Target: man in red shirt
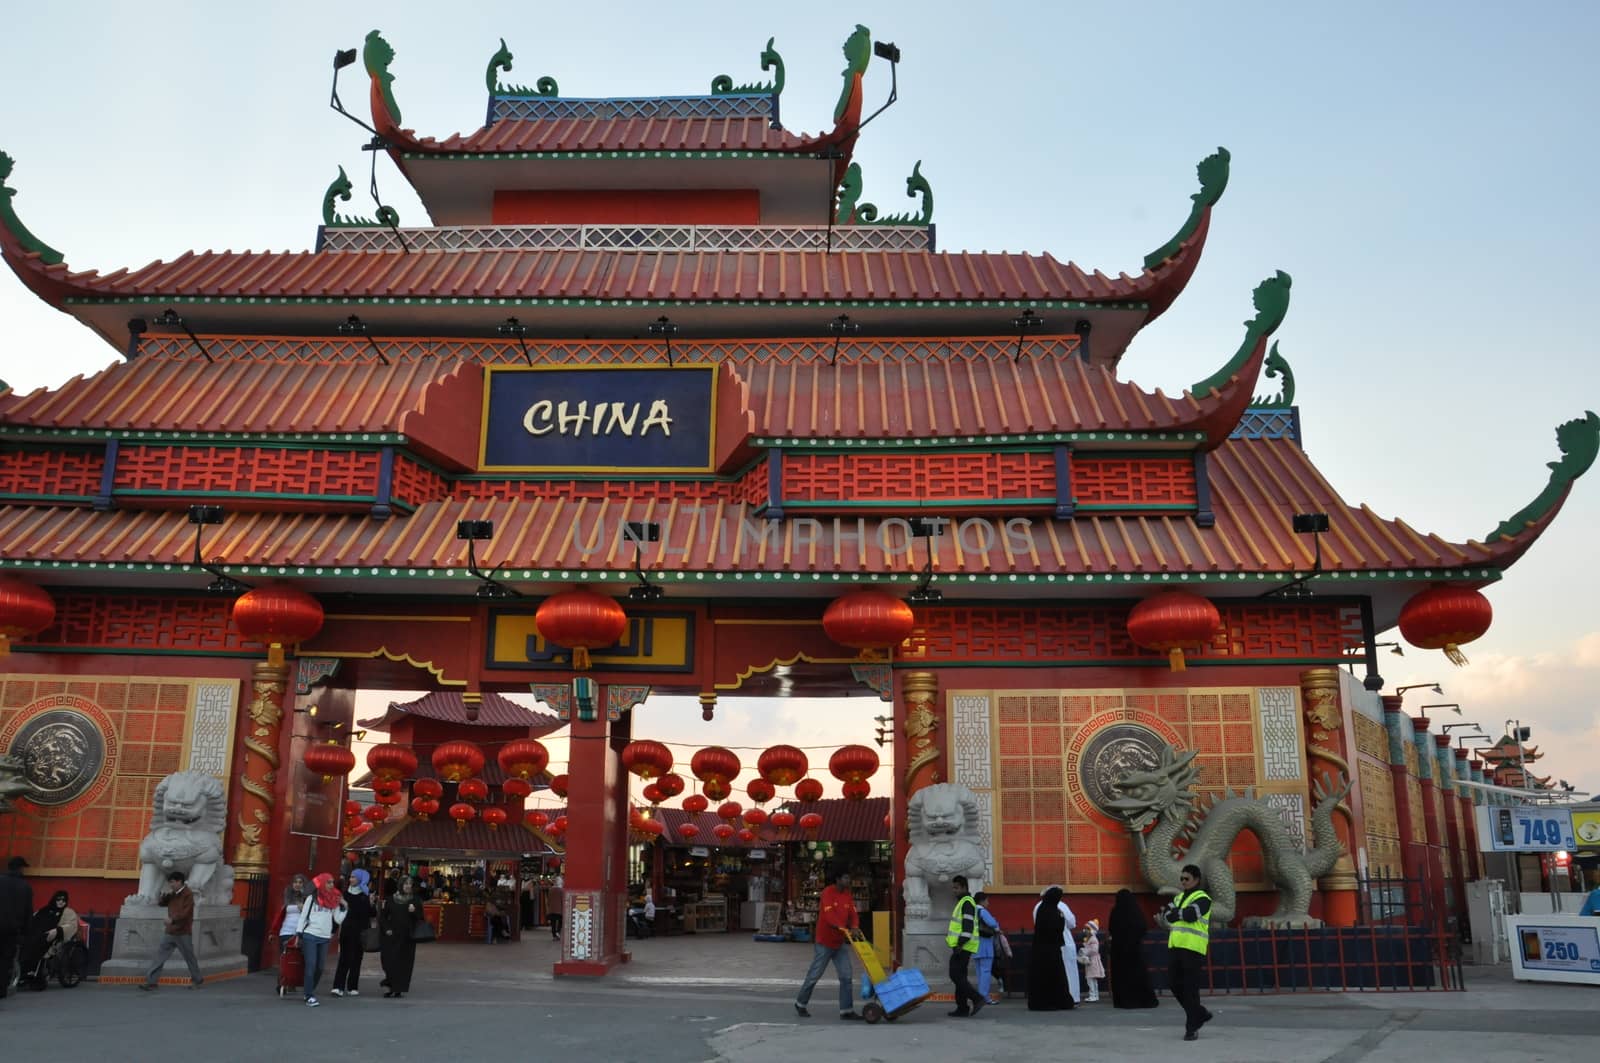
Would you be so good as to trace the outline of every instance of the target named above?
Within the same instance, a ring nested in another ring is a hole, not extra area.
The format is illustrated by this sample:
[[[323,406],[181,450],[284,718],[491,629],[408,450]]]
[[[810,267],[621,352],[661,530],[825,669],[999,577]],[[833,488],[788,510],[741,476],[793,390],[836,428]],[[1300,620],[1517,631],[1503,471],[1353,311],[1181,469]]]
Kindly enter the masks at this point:
[[[821,895],[815,931],[814,956],[794,1005],[796,1012],[801,1018],[809,1018],[808,1004],[814,987],[831,961],[838,976],[840,1016],[841,1020],[858,1020],[863,1017],[853,1009],[852,972],[845,930],[858,928],[859,923],[848,872],[838,868],[833,874],[831,884],[824,889]]]

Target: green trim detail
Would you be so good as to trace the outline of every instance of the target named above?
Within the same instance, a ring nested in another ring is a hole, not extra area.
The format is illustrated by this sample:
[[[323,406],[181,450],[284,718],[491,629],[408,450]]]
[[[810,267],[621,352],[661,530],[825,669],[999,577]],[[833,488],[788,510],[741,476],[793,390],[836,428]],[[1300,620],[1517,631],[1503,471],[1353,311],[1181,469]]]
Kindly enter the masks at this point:
[[[402,117],[392,91],[393,77],[388,68],[395,59],[395,51],[376,29],[366,35],[363,51],[363,62],[368,73],[377,83],[390,118],[397,127],[401,124]]]
[[[10,201],[17,191],[5,185],[13,170],[15,160],[8,154],[0,150],[0,222],[13,236],[25,251],[37,254],[46,265],[58,265],[64,260],[64,256],[32,234],[16,215]],[[1,384],[0,391],[7,390]]]
[[[1600,449],[1600,418],[1592,411],[1587,411],[1586,416],[1561,424],[1556,431],[1558,446],[1563,456],[1559,461],[1548,463],[1551,474],[1546,487],[1532,502],[1502,523],[1486,537],[1486,542],[1513,537],[1524,531],[1528,525],[1546,516],[1558,505],[1571,485],[1591,467]]]
[[[352,197],[353,187],[341,164],[337,178],[326,188],[322,208],[323,225],[328,228],[388,226],[397,227],[401,221],[395,208],[384,205],[379,206],[375,219],[341,215],[336,212],[336,200],[349,201]]]
[[[1147,270],[1154,268],[1172,257],[1197,231],[1204,212],[1219,201],[1228,183],[1231,156],[1227,149],[1219,146],[1216,152],[1200,162],[1196,168],[1201,188],[1191,196],[1193,203],[1190,214],[1178,232],[1165,244],[1145,257],[1144,266]]]
[[[1245,322],[1246,336],[1233,357],[1222,367],[1209,377],[1197,383],[1190,389],[1194,399],[1203,399],[1222,388],[1230,378],[1240,371],[1262,339],[1275,331],[1283,321],[1289,307],[1292,278],[1280,269],[1274,276],[1263,281],[1254,289],[1252,301],[1257,313],[1251,320]]]
[[[711,83],[711,95],[747,95],[768,94],[774,97],[780,96],[785,82],[785,68],[781,56],[774,47],[775,36],[768,40],[765,50],[759,56],[762,71],[774,70],[773,80],[769,84],[754,83],[734,86],[731,76],[724,74],[715,76]]]
[[[407,161],[505,161],[598,160],[639,159],[660,160],[759,159],[763,160],[778,159],[816,161],[815,155],[786,151],[764,150],[613,150],[607,151],[586,150],[576,151],[478,152],[453,152],[449,153],[405,152],[401,157]]]
[[[845,439],[784,437],[755,437],[751,445],[769,448],[800,448],[837,453],[875,449],[913,450],[967,448],[977,444],[1005,444],[1088,442],[1135,442],[1165,444],[1182,453],[1191,453],[1193,443],[1207,439],[1203,431],[1176,433],[1112,431],[1026,433],[1014,435],[995,434],[939,437],[911,440],[900,438]]]
[[[175,432],[139,429],[133,430],[108,427],[91,428],[49,429],[18,425],[0,425],[0,438],[11,437],[30,440],[89,440],[100,441],[115,439],[125,442],[186,444],[193,443],[211,444],[216,443],[244,444],[274,449],[308,449],[324,447],[329,444],[355,444],[337,449],[365,449],[361,444],[406,445],[409,441],[405,435],[388,433],[277,433],[270,436],[242,433]]]
[[[193,305],[362,305],[584,307],[626,307],[733,306],[851,308],[954,308],[977,309],[1018,308],[1147,312],[1150,304],[1142,301],[1032,300],[799,299],[764,300],[760,299],[616,299],[556,297],[374,296],[203,296],[159,292],[136,296],[70,296],[63,299],[64,305],[145,305],[178,301]]]
[[[547,97],[557,97],[559,93],[558,84],[554,78],[547,76],[540,77],[536,83],[536,87],[531,89],[525,86],[499,84],[498,73],[502,70],[509,72],[512,68],[513,53],[508,49],[505,39],[501,37],[499,50],[491,57],[485,74],[486,86],[491,97],[517,96],[522,97],[536,96]]]
[[[871,30],[859,23],[844,44],[842,49],[847,62],[846,68],[842,71],[843,83],[841,95],[835,109],[834,118],[836,125],[841,121],[849,105],[855,86],[855,81],[858,76],[864,77],[872,54]]]
[[[906,182],[906,195],[912,198],[921,195],[921,209],[916,213],[903,213],[880,217],[878,208],[875,204],[858,202],[864,186],[861,165],[851,162],[840,188],[835,217],[836,225],[927,226],[932,222],[933,196],[931,185],[920,172],[920,159]]]
[[[1280,354],[1278,342],[1274,341],[1264,365],[1264,374],[1268,377],[1282,377],[1283,384],[1277,397],[1259,396],[1252,399],[1251,408],[1266,409],[1289,409],[1294,405],[1295,391],[1295,383],[1293,371],[1289,364]]]

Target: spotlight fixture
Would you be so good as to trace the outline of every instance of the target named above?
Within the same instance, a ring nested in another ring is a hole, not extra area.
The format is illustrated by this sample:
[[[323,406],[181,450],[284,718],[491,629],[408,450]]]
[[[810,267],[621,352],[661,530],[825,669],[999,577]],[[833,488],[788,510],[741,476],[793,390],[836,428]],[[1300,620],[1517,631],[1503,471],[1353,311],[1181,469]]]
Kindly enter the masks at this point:
[[[1330,519],[1327,513],[1295,513],[1292,518],[1292,531],[1298,535],[1312,535],[1314,540],[1314,552],[1313,565],[1310,573],[1296,578],[1282,586],[1266,592],[1263,597],[1301,598],[1311,596],[1310,580],[1321,573],[1320,535],[1330,530]]]
[[[893,42],[875,41],[873,45],[873,55],[890,63],[891,77],[891,88],[889,96],[885,103],[864,120],[857,126],[858,132],[898,100],[897,75],[897,65],[901,57],[901,51]]]
[[[191,342],[209,364],[215,364],[215,360],[210,354],[207,348],[192,330],[184,318],[173,309],[169,307],[156,317],[154,323],[158,326],[169,329],[178,329],[184,332]],[[132,322],[130,322],[130,333],[132,330]]]
[[[932,604],[943,600],[942,591],[931,586],[934,579],[933,564],[935,541],[941,534],[945,521],[938,519],[912,518],[907,521],[908,529],[912,538],[927,539],[927,558],[921,574],[921,581],[907,596],[908,601],[915,604]]]
[[[495,569],[485,574],[478,566],[475,554],[475,542],[493,539],[494,525],[492,520],[470,519],[458,521],[456,535],[457,541],[466,541],[468,545],[467,571],[480,581],[475,595],[482,599],[505,599],[521,597],[520,592],[499,582],[494,576]]]
[[[1436,703],[1434,704],[1427,704],[1420,706],[1420,710],[1425,712],[1429,709],[1446,708],[1451,709],[1457,716],[1462,715],[1462,711],[1461,706],[1457,703]]]
[[[515,336],[527,364],[531,365],[531,355],[524,340],[529,328],[520,323],[519,319],[515,316],[506,318],[504,323],[497,327],[497,332],[502,336]]]
[[[399,230],[399,217],[396,211],[382,202],[376,180],[376,163],[378,155],[392,146],[378,133],[376,128],[346,109],[339,96],[338,87],[340,72],[355,63],[358,53],[356,49],[337,50],[333,60],[333,72],[330,93],[330,108],[371,134],[371,140],[361,148],[372,156],[369,168],[369,193],[377,208],[375,216],[378,222],[388,227],[404,253],[409,254],[409,245]]]
[[[836,363],[842,338],[846,335],[854,336],[860,333],[862,326],[858,323],[852,323],[848,314],[842,313],[828,323],[827,328],[835,336],[830,361],[830,367]]]
[[[251,589],[251,585],[228,575],[219,563],[208,563],[203,560],[202,551],[203,527],[222,525],[225,510],[220,505],[191,505],[188,510],[187,520],[196,528],[192,565],[196,568],[213,576],[213,580],[205,587],[206,593],[218,595],[236,595]]]
[[[644,521],[626,521],[623,527],[623,537],[634,544],[635,550],[634,574],[639,579],[639,585],[630,588],[627,596],[629,601],[656,601],[664,596],[663,588],[650,582],[642,569],[642,551],[644,543],[654,543],[660,540],[660,523]]]
[[[1043,328],[1046,324],[1045,319],[1038,317],[1032,308],[1028,308],[1023,311],[1022,315],[1011,320],[1012,327],[1018,331],[1017,348],[1014,357],[1014,362],[1020,361],[1025,341],[1029,333]]]
[[[671,339],[679,330],[679,326],[671,322],[667,316],[663,315],[648,325],[648,332],[652,335],[658,335],[663,337],[665,345],[665,351],[669,368],[673,367],[674,362],[671,345]]]
[[[360,336],[364,338],[382,364],[388,366],[389,362],[371,334],[369,326],[357,315],[351,314],[346,321],[337,325],[337,330],[340,335]]]
[[[1396,688],[1395,693],[1396,696],[1403,696],[1405,692],[1411,689],[1431,689],[1435,694],[1442,695],[1443,693],[1440,683],[1422,683],[1416,684],[1404,685]]]

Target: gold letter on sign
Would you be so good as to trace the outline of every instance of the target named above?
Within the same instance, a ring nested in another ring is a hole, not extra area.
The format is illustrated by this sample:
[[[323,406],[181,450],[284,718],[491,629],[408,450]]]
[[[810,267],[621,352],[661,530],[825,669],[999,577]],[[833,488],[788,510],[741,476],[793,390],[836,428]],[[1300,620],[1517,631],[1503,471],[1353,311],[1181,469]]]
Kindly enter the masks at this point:
[[[277,751],[289,668],[260,662],[253,666],[252,684],[248,706],[249,724],[244,737],[246,756],[244,771],[240,785],[247,795],[240,807],[250,815],[239,815],[240,839],[232,860],[238,872],[266,872],[268,868],[268,844],[262,834],[270,824],[275,798],[276,772],[279,762]]]
[[[905,774],[907,795],[927,785],[939,782],[941,774],[938,765],[942,752],[936,743],[935,734],[941,724],[935,706],[938,686],[936,674],[930,672],[911,672],[906,674],[903,685],[905,712],[903,726],[908,744],[908,762]],[[919,782],[917,774],[930,764],[932,768]]]

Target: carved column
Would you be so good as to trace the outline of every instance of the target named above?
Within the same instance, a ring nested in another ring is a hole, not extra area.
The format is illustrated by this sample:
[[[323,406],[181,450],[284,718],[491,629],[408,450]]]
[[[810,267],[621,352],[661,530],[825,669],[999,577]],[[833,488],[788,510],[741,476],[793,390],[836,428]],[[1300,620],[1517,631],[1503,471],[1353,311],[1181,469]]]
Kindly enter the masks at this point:
[[[1389,740],[1389,760],[1400,844],[1401,866],[1398,870],[1406,882],[1407,900],[1413,911],[1420,910],[1425,857],[1424,847],[1414,836],[1413,817],[1422,814],[1420,809],[1413,809],[1408,766],[1405,750],[1410,740],[1401,696],[1388,695],[1382,697]]]
[[[906,767],[903,773],[905,801],[918,790],[941,780],[943,751],[939,745],[937,733],[941,728],[941,717],[937,707],[938,681],[935,672],[908,672],[902,681],[903,702],[902,728],[906,742]]]
[[[1435,797],[1437,790],[1436,782],[1437,762],[1428,730],[1431,721],[1425,716],[1413,717],[1414,738],[1423,804],[1423,816],[1426,835],[1426,864],[1428,879],[1426,890],[1432,909],[1431,914],[1441,928],[1448,912],[1445,888],[1443,826],[1440,821],[1440,807]]]
[[[1313,783],[1325,774],[1335,788],[1351,776],[1347,754],[1340,695],[1340,674],[1337,667],[1320,667],[1303,670],[1300,677],[1305,716],[1308,774]],[[1344,829],[1340,834],[1346,850],[1329,874],[1320,879],[1323,896],[1323,920],[1332,927],[1354,925],[1356,915],[1356,875],[1352,856],[1355,828],[1349,801],[1340,801],[1335,811],[1343,814]],[[1340,817],[1334,816],[1337,831]]]
[[[259,662],[253,666],[250,693],[247,705],[248,723],[244,730],[245,762],[240,784],[244,797],[234,815],[241,835],[231,862],[238,873],[267,874],[269,867],[269,845],[265,835],[273,821],[278,776],[280,735],[289,671],[288,666]]]

